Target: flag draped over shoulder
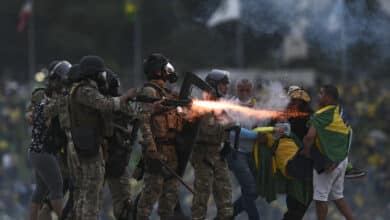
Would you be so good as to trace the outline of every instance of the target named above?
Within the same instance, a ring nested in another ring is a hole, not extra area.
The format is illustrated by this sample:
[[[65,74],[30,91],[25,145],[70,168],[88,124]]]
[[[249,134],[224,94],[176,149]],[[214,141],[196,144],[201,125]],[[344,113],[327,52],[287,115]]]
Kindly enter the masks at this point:
[[[28,20],[32,13],[32,0],[26,0],[26,1],[22,7],[19,13],[19,20],[17,28],[18,33],[19,32],[23,32],[24,29],[26,25]]]
[[[317,111],[310,120],[310,124],[315,127],[317,133],[315,143],[320,152],[329,158],[332,162],[339,162],[345,159],[347,155],[348,149],[349,137],[350,129],[344,122],[339,112],[339,106],[333,105],[329,105]]]

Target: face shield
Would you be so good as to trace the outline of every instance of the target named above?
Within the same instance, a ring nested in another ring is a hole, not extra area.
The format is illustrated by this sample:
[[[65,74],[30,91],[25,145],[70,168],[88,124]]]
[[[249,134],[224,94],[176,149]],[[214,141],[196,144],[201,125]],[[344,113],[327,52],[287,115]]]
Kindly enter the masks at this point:
[[[211,87],[213,87],[217,96],[217,98],[225,97],[227,94],[228,90],[228,86],[230,82],[229,79],[229,72],[224,70],[213,69],[206,77],[205,80]]]
[[[51,80],[57,80],[57,79],[61,81],[66,79],[68,74],[69,70],[72,66],[69,62],[64,60],[65,61],[60,61],[51,68],[48,73],[48,79]]]

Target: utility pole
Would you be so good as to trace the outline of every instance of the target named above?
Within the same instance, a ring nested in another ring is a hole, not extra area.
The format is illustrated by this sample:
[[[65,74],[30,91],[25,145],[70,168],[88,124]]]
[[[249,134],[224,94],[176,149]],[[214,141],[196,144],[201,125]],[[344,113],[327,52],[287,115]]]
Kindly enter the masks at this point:
[[[141,13],[141,9],[142,5],[141,0],[135,0],[136,8],[136,10],[134,22],[133,45],[133,78],[132,76],[134,86],[137,85],[138,81],[140,80],[142,68],[142,26]]]
[[[34,0],[31,0],[31,7],[32,7],[31,11],[31,15],[29,20],[27,37],[28,45],[28,71],[26,75],[26,81],[29,82],[33,77],[36,70],[36,64],[35,66],[36,61],[35,44],[35,18],[34,13],[35,15],[34,4]]]

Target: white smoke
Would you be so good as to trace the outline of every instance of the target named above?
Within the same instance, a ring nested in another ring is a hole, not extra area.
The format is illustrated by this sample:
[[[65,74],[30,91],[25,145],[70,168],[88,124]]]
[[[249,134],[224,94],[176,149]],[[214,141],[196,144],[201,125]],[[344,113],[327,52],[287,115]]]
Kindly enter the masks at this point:
[[[273,81],[262,84],[262,89],[259,94],[254,94],[256,98],[256,104],[254,108],[260,110],[270,110],[281,111],[285,110],[289,101],[289,97],[287,95],[283,86],[282,82],[278,81]],[[254,117],[251,117],[242,112],[227,111],[228,115],[242,127],[251,128],[255,126],[265,126],[270,122],[270,118],[262,120],[259,120]],[[229,101],[233,103],[235,101]]]
[[[376,58],[379,59],[385,58],[390,56],[390,18],[389,20],[390,5],[389,0],[380,0],[376,4],[371,1],[363,0],[354,0],[352,1],[340,0],[256,0],[241,0],[241,15],[240,22],[253,31],[252,33],[261,35],[266,34],[280,34],[285,35],[295,28],[300,21],[307,22],[307,27],[299,29],[306,40],[312,44],[319,46],[320,49],[330,57],[337,57],[335,54],[344,50],[357,44],[364,44],[372,46],[380,52]]]
[[[280,111],[285,110],[286,107],[289,101],[289,99],[285,91],[284,87],[280,81],[272,81],[261,85],[263,89],[261,96],[260,94],[260,96],[255,108],[260,109],[278,110]]]

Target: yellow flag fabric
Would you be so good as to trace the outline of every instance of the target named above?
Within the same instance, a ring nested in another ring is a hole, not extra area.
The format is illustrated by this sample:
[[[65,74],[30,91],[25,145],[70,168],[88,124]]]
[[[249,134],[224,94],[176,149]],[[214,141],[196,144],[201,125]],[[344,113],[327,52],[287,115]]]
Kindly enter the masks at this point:
[[[275,152],[275,156],[274,156],[276,163],[277,169],[281,171],[281,172],[284,176],[288,177],[288,175],[286,171],[286,167],[289,160],[290,160],[294,157],[298,150],[299,149],[293,139],[289,138],[282,138],[279,140],[279,144]]]
[[[317,148],[325,155],[331,160],[335,162],[339,162],[346,158],[348,149],[349,135],[350,129],[344,122],[339,113],[339,106],[333,105],[329,105],[317,111],[310,120],[310,124],[316,128],[317,134],[315,142]]]

